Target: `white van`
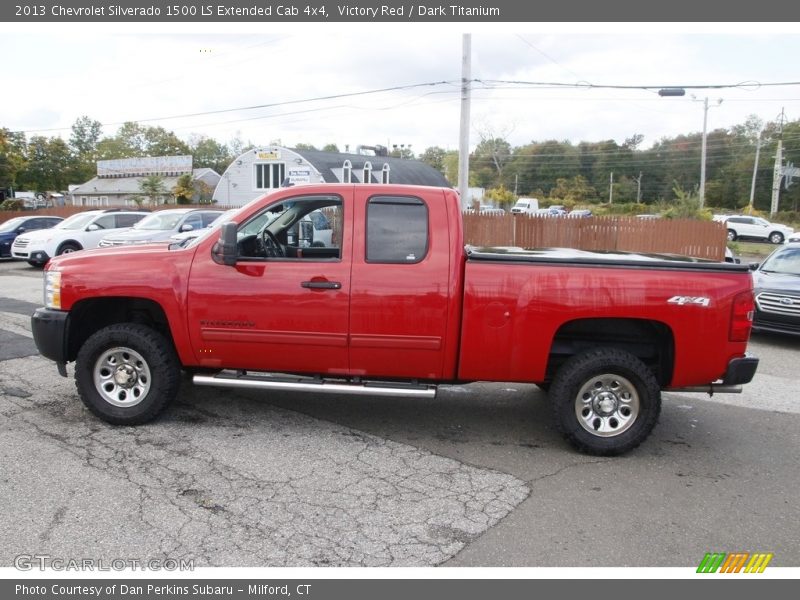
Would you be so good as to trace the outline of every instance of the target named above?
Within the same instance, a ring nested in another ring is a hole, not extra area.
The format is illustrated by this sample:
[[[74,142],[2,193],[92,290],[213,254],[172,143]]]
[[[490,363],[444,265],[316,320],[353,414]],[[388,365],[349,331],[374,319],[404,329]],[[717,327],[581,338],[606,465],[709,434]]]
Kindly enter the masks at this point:
[[[539,201],[535,198],[519,198],[516,204],[511,209],[511,214],[535,214],[539,207]]]

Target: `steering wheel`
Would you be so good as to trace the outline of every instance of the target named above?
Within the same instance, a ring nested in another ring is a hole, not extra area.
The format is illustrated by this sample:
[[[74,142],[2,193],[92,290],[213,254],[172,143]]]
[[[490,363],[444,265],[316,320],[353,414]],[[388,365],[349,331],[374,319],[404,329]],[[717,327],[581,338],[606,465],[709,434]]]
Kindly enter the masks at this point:
[[[266,228],[263,228],[261,238],[266,257],[286,257],[286,251],[277,239],[275,235]]]

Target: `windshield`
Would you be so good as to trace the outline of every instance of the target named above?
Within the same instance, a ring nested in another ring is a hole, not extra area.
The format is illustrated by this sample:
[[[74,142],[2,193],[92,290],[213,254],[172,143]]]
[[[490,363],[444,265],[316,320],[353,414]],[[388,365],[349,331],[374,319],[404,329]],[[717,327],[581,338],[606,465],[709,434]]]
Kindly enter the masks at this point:
[[[763,263],[760,269],[762,272],[795,275],[800,275],[800,247],[796,248],[789,248],[775,252]]]
[[[96,213],[79,213],[70,217],[56,225],[53,229],[77,230],[82,229],[90,223],[97,215]]]
[[[11,219],[0,225],[0,233],[10,232],[14,230],[22,224],[26,220],[22,217],[17,217]]]
[[[137,230],[158,230],[163,231],[175,229],[180,221],[183,219],[186,214],[185,212],[175,213],[169,211],[165,211],[152,214],[146,217],[132,227]]]

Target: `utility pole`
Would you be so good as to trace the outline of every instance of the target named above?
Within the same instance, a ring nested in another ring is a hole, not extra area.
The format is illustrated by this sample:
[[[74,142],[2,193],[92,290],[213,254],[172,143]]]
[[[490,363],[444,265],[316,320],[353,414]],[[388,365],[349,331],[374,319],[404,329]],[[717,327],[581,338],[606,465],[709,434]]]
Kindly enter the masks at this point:
[[[707,147],[707,125],[708,103],[708,97],[705,97],[704,102],[704,114],[703,129],[701,149],[701,168],[699,194],[699,207],[701,210],[704,206],[705,180],[706,153]]]
[[[701,167],[699,193],[699,207],[701,210],[704,206],[705,200],[706,162],[707,148],[707,119],[709,106],[708,101],[708,97],[705,97],[703,101],[704,107],[704,115],[701,148]],[[717,104],[718,105],[722,103],[722,99],[718,99]],[[693,96],[692,99],[696,101],[700,101]]]
[[[468,200],[469,174],[469,138],[470,116],[470,89],[471,67],[471,34],[464,34],[462,40],[462,76],[461,99],[461,111],[459,145],[459,165],[458,186],[461,197],[462,208],[466,208],[465,204]]]
[[[643,175],[643,174],[640,170],[638,178],[636,178],[637,184],[637,203],[641,203],[641,183]]]
[[[778,139],[773,176],[773,181],[770,214],[772,218],[778,210],[779,200],[780,184],[782,176],[782,130],[784,118],[784,109],[781,110]]]
[[[613,204],[613,172],[610,173],[609,194],[609,204]]]
[[[763,127],[758,134],[757,142],[751,186],[748,210],[748,214],[752,214],[754,206],[754,197],[756,182],[760,153],[762,132],[763,134]]]

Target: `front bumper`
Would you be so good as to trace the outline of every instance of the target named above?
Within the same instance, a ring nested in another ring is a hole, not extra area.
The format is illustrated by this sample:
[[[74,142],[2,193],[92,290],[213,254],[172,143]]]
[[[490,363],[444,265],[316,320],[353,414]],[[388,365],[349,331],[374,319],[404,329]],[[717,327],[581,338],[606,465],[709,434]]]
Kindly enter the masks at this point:
[[[63,368],[67,361],[68,349],[67,345],[69,324],[69,312],[45,308],[38,308],[31,318],[32,330],[34,341],[41,355],[56,362],[59,366],[59,372],[64,374]]]
[[[45,265],[50,259],[50,257],[46,251],[42,250],[17,249],[12,246],[12,258],[22,259],[30,262]]]

